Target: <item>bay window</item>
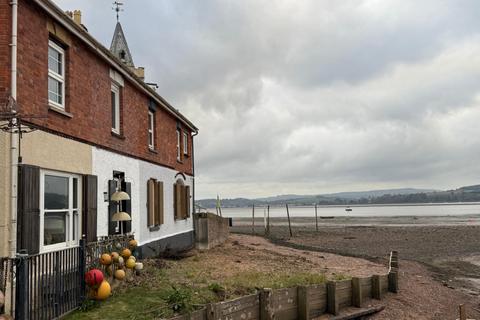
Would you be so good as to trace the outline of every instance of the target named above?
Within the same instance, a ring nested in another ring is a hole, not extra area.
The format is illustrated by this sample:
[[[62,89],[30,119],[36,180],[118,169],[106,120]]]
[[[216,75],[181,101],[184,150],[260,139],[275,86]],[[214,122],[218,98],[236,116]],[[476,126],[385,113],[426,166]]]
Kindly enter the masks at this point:
[[[48,98],[49,104],[53,106],[58,108],[65,109],[65,50],[58,45],[54,42],[50,40],[48,50]]]
[[[48,251],[76,245],[79,243],[81,228],[81,178],[80,176],[50,171],[42,171],[40,178],[40,245],[41,251]]]

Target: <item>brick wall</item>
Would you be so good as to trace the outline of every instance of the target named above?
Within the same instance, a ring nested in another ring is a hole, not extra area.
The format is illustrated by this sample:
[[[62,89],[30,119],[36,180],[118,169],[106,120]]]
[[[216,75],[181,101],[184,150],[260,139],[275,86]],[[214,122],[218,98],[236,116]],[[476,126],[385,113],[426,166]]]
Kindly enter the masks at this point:
[[[10,47],[9,45],[11,41],[11,8],[9,4],[9,0],[0,0],[0,68],[0,104],[2,107],[5,102],[7,96],[10,91],[10,73],[11,69],[10,58]]]
[[[47,93],[48,63],[48,43],[50,35],[46,24],[53,21],[36,5],[27,1],[22,1],[19,6],[18,71],[18,103],[23,113],[45,116],[45,118],[30,120],[35,124],[51,132],[63,135],[113,151],[169,167],[192,175],[192,157],[182,157],[182,163],[176,160],[176,137],[177,119],[159,107],[156,113],[155,152],[148,150],[148,113],[149,97],[137,89],[126,80],[121,95],[121,137],[111,134],[110,66],[73,35],[68,35],[69,43],[66,49],[66,110],[72,117],[49,110]],[[189,149],[191,148],[192,140],[189,133]]]

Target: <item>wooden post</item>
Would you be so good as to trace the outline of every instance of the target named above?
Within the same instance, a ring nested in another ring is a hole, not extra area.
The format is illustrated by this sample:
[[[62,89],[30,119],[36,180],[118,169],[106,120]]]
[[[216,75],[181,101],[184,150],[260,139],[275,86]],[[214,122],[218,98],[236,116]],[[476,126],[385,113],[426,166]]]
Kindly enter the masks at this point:
[[[304,286],[300,286],[297,288],[298,304],[298,319],[301,320],[308,320],[310,319],[309,315],[310,311],[310,304],[308,292],[308,287]]]
[[[459,308],[459,320],[467,320],[465,305],[464,304],[460,304],[458,308]]]
[[[253,203],[252,208],[252,234],[255,235],[255,206]]]
[[[328,281],[327,284],[327,312],[331,314],[336,315],[339,313],[339,301],[337,295],[336,286],[336,282],[334,281]]]
[[[269,210],[270,206],[268,204],[267,207],[267,234],[270,235],[270,219]]]
[[[289,211],[289,208],[287,203],[286,206],[287,214],[289,229],[290,237],[293,237],[291,226]]]
[[[353,306],[358,307],[358,308],[362,307],[363,299],[362,294],[362,290],[360,278],[356,277],[353,277],[352,280],[352,302]]]
[[[398,251],[392,251],[390,255],[389,268],[394,270],[399,268],[398,261]]]
[[[317,204],[315,204],[315,216],[316,228],[317,233],[318,231],[318,219],[317,208]]]
[[[207,303],[206,310],[207,320],[214,320],[218,319],[218,309],[216,308],[216,304],[212,303],[208,304]]]
[[[275,318],[274,309],[272,298],[272,289],[265,288],[260,291],[259,297],[260,303],[260,320],[272,320]]]
[[[373,275],[372,278],[372,297],[375,299],[380,300],[382,299],[381,280],[380,275]]]
[[[388,291],[394,293],[398,293],[398,273],[395,271],[390,271],[388,275]]]

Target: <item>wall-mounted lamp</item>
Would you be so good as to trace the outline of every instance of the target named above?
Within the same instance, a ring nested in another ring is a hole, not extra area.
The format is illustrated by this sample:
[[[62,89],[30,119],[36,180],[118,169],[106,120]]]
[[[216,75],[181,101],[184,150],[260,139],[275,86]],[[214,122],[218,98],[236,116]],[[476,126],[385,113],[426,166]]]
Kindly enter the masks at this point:
[[[129,214],[125,212],[116,212],[112,217],[111,221],[131,221],[131,218]]]
[[[117,201],[117,202],[125,200],[130,200],[130,197],[126,192],[122,191],[118,191],[114,193],[113,193],[111,197],[112,202],[113,201]]]
[[[109,202],[108,193],[109,192],[103,192],[104,200],[104,202]]]

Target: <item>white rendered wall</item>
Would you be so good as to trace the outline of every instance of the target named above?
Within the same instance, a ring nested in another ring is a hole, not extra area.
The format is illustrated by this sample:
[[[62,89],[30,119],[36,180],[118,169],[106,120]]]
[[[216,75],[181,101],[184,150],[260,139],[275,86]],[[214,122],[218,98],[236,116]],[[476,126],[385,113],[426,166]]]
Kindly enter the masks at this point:
[[[131,183],[132,231],[140,245],[172,236],[193,230],[193,218],[174,221],[173,204],[173,185],[176,180],[175,176],[178,172],[172,169],[152,164],[148,162],[128,157],[97,148],[93,148],[92,159],[92,173],[98,177],[97,236],[108,236],[108,202],[104,202],[103,192],[108,192],[108,181],[113,179],[113,171],[119,171],[124,172],[126,181]],[[164,182],[164,224],[156,231],[150,231],[147,225],[147,182],[151,177]],[[186,176],[185,184],[190,186],[190,190],[193,190],[193,177]],[[189,207],[193,209],[193,196]]]

